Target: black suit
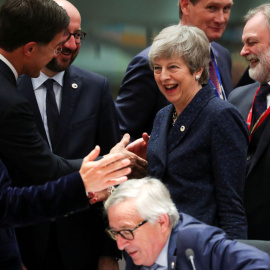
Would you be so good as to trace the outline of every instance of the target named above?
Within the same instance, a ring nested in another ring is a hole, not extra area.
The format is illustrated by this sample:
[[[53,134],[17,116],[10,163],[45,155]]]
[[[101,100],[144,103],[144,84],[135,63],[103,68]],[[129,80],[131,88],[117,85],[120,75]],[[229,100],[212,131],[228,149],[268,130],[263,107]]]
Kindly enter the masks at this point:
[[[150,69],[148,55],[150,47],[148,47],[133,58],[128,66],[117,98],[115,102],[116,108],[118,113],[120,128],[122,134],[127,133],[131,135],[132,140],[136,139],[141,137],[143,132],[151,133],[154,119],[157,112],[162,108],[169,104],[167,100],[160,91],[155,81],[153,71]],[[223,86],[227,97],[233,89],[231,75],[231,58],[228,50],[214,42],[210,45],[217,61]]]
[[[114,105],[107,79],[100,75],[71,66],[65,73],[63,84],[61,108],[59,123],[54,142],[54,153],[65,158],[81,158],[88,154],[98,144],[101,148],[102,154],[106,154],[120,139],[118,122]],[[107,241],[104,231],[105,228],[102,216],[102,203],[98,203],[90,207],[89,210],[78,213],[59,219],[52,223],[45,223],[24,228],[17,230],[17,234],[23,261],[29,270],[34,269],[43,269],[46,251],[50,248],[49,238],[53,237],[52,242],[55,249],[59,254],[64,265],[64,269],[97,269],[98,256],[105,255],[117,256],[118,254],[116,247],[108,251],[101,250],[105,243],[103,237]],[[18,80],[18,90],[26,96],[33,108],[35,121],[43,137],[47,142],[47,138],[30,77],[23,75]]]
[[[34,222],[41,222],[50,218],[64,215],[65,214],[78,209],[87,208],[89,205],[88,199],[85,195],[85,188],[78,172],[75,172],[56,181],[51,181],[41,186],[35,186],[19,188],[15,187],[11,187],[11,181],[5,166],[0,159],[0,270],[7,270],[14,269],[18,270],[22,268],[21,258],[13,227],[12,226],[18,226],[30,224]]]
[[[244,197],[248,224],[248,238],[253,239],[270,240],[270,213],[269,209],[270,203],[270,183],[269,179],[270,171],[270,117],[268,116],[261,125],[254,133],[249,144],[248,150],[247,161],[246,181]],[[237,88],[233,91],[229,97],[229,101],[238,108],[245,120],[246,119],[251,108],[256,91],[259,87],[259,83],[255,83]]]
[[[7,168],[12,179],[20,179],[23,174],[31,176],[31,181],[28,183],[37,185],[45,183],[46,181],[56,179],[63,175],[76,171],[80,168],[81,160],[72,162],[69,162],[53,154],[46,143],[38,132],[34,119],[30,104],[24,96],[16,91],[16,83],[15,76],[6,64],[0,60],[0,80],[1,84],[0,89],[0,156]],[[16,184],[20,185],[20,181],[16,181]]]

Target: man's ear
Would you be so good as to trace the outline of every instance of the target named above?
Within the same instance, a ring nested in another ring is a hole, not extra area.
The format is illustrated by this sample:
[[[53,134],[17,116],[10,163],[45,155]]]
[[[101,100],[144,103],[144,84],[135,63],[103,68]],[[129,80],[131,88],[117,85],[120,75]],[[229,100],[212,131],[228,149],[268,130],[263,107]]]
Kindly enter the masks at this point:
[[[191,4],[189,0],[180,0],[179,3],[180,6],[183,14],[187,15],[189,12],[189,8],[188,8],[190,4]]]
[[[161,230],[163,233],[167,231],[170,226],[169,222],[169,218],[167,214],[165,213],[163,213],[163,214],[159,216],[158,221],[161,227]]]
[[[23,48],[23,52],[25,56],[30,57],[32,56],[35,51],[36,49],[37,51],[37,46],[38,46],[36,42],[30,42],[26,44],[25,44]]]

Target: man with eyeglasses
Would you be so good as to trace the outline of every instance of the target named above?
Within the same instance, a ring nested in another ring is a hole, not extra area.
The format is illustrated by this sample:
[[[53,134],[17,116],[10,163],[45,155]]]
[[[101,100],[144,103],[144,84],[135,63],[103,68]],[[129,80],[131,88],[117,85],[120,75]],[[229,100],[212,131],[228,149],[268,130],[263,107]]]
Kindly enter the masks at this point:
[[[105,77],[79,68],[72,64],[78,54],[86,34],[81,30],[81,16],[76,7],[68,1],[62,0],[55,1],[68,12],[70,21],[66,35],[67,41],[61,45],[62,50],[57,57],[53,58],[42,70],[38,79],[25,75],[18,78],[18,91],[24,94],[32,105],[34,112],[35,121],[41,134],[56,155],[66,158],[82,158],[96,145],[101,146],[101,155],[108,153],[113,146],[120,140],[120,133],[116,113],[108,82]],[[118,262],[114,259],[121,256],[116,245],[104,232],[105,224],[102,213],[103,204],[99,202],[91,206],[88,210],[77,213],[45,223],[25,227],[16,230],[23,261],[28,270],[35,269],[65,270],[72,269],[80,270],[91,269],[107,269],[111,270],[118,269]],[[47,80],[53,80],[53,87],[58,113],[54,118],[59,117],[53,134],[50,129],[50,119],[46,112],[46,94],[48,90],[45,85]]]
[[[169,191],[162,182],[156,179],[147,177],[147,178],[129,180],[119,185],[105,203],[105,209],[108,215],[110,227],[107,231],[112,238],[116,241],[119,249],[125,251],[124,254],[126,261],[126,270],[165,270],[169,269],[184,270],[190,269],[205,270],[227,270],[270,269],[270,257],[265,253],[251,246],[227,238],[225,232],[219,228],[207,225],[184,213],[179,214],[175,206],[170,197]]]

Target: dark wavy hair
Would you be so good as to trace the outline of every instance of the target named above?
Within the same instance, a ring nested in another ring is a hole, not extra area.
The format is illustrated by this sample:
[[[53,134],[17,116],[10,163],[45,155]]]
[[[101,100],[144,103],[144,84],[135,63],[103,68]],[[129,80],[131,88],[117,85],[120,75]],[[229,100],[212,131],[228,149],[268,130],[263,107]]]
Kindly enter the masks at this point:
[[[53,0],[6,0],[0,9],[0,48],[10,52],[30,42],[36,42],[42,44],[48,44],[55,36],[57,34],[68,28],[69,22],[69,17],[66,11]]]

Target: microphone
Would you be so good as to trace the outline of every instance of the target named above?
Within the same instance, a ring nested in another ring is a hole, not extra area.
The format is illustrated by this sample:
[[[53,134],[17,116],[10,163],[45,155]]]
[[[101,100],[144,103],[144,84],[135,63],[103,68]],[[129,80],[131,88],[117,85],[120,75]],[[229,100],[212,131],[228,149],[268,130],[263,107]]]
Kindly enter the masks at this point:
[[[192,267],[193,270],[196,270],[194,262],[194,258],[195,258],[193,250],[189,248],[190,249],[186,249],[185,254],[187,258],[191,263]]]

